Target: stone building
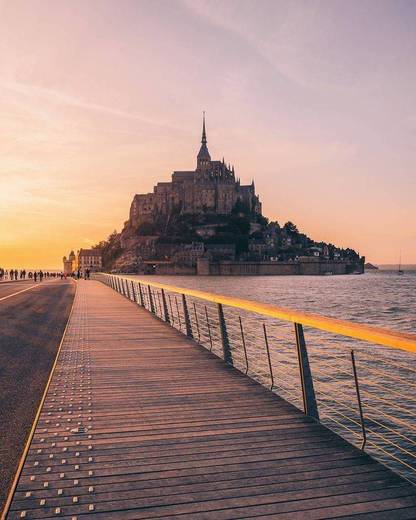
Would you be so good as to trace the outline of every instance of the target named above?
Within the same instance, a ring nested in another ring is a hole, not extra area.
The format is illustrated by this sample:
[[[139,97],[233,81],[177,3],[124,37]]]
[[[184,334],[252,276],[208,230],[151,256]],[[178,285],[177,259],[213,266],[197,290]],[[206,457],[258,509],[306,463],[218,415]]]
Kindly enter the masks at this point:
[[[187,171],[173,171],[171,182],[159,182],[154,188],[153,193],[141,194],[136,194],[131,205],[129,222],[134,227],[146,222],[154,222],[156,217],[163,215],[167,216],[173,211],[192,214],[211,213],[222,215],[230,214],[238,201],[253,213],[261,214],[261,204],[255,192],[254,180],[250,185],[242,185],[235,175],[234,167],[227,166],[225,161],[212,160],[207,147],[207,142],[204,115],[202,133],[201,146],[197,156],[196,169]]]
[[[102,254],[100,249],[80,249],[78,253],[78,266],[82,274],[84,274],[87,268],[92,272],[96,271],[100,271],[102,267]]]
[[[72,250],[67,258],[65,255],[63,258],[63,270],[64,274],[69,275],[74,272],[75,272],[78,266],[76,256],[73,250]]]

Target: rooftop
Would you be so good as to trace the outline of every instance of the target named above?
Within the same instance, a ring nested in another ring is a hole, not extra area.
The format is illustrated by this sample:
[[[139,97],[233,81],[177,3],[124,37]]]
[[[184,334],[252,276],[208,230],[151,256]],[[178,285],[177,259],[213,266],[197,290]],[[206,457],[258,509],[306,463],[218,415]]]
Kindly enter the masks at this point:
[[[101,256],[102,254],[101,249],[96,249],[80,249],[79,254],[79,256]]]

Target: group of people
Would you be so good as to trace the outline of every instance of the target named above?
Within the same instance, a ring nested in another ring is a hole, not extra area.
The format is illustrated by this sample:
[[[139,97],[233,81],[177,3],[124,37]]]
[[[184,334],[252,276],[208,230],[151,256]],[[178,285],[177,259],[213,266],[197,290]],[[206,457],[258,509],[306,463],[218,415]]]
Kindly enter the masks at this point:
[[[41,281],[45,278],[52,278],[56,277],[56,273],[48,272],[50,271],[43,272],[42,270],[36,271],[30,271],[28,272],[24,269],[19,270],[15,269],[7,270],[0,268],[0,281],[5,280],[13,281],[29,279],[29,280],[34,279],[35,283],[37,280]]]
[[[89,280],[90,278],[90,269],[87,268],[83,273],[83,277],[85,280]],[[79,269],[74,273],[74,277],[76,276],[77,279],[80,279],[82,276],[82,274],[80,270]]]
[[[84,278],[85,280],[89,280],[91,271],[87,267],[82,273],[80,269],[76,271],[68,275],[68,274],[61,272],[60,275],[61,279],[65,279],[69,276],[73,278],[78,278],[76,279]]]
[[[27,272],[25,269],[19,270],[15,269],[7,270],[0,268],[0,281],[10,281],[25,280],[27,279],[37,281],[41,281],[45,278],[55,278],[59,276],[62,279],[66,279],[68,275],[62,272],[61,273],[51,272],[48,271],[44,272],[42,270],[36,271],[31,271]],[[90,269],[86,268],[82,273],[79,269],[75,272],[70,274],[69,276],[79,279],[83,277],[86,281],[90,279]]]

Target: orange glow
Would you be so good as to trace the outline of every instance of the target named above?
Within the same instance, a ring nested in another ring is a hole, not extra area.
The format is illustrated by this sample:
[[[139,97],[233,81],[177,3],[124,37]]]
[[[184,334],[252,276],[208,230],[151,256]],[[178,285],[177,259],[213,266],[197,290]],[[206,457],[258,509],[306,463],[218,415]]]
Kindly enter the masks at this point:
[[[0,265],[9,268],[61,268],[61,258],[71,250],[93,245],[124,225],[134,193],[150,192],[157,181],[169,181],[172,170],[194,168],[199,139],[201,110],[207,110],[209,148],[213,158],[235,163],[236,175],[247,184],[254,177],[265,215],[282,223],[291,220],[312,238],[354,248],[374,263],[396,263],[402,249],[402,263],[416,263],[414,117],[408,107],[414,106],[416,87],[414,60],[416,37],[409,20],[414,19],[414,5],[400,8],[393,3],[362,11],[358,4],[307,6],[270,2],[267,9],[240,8],[240,2],[207,2],[189,1],[144,4],[75,0],[71,2],[7,0],[0,2]]]

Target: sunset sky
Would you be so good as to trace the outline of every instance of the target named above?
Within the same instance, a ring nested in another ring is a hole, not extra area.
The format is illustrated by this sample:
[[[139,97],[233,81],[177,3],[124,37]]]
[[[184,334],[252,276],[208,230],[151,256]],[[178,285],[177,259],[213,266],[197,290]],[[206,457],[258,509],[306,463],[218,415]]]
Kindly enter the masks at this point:
[[[0,267],[60,268],[62,256],[71,250],[94,244],[125,223],[133,194],[151,191],[156,181],[168,181],[174,169],[194,169],[200,141],[202,109],[207,111],[208,146],[212,157],[232,163],[244,183],[254,178],[265,215],[282,223],[291,220],[313,238],[356,249],[373,263],[396,263],[401,249],[403,263],[416,263],[416,2],[395,0],[309,1],[87,0],[0,0]]]

